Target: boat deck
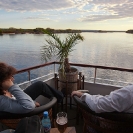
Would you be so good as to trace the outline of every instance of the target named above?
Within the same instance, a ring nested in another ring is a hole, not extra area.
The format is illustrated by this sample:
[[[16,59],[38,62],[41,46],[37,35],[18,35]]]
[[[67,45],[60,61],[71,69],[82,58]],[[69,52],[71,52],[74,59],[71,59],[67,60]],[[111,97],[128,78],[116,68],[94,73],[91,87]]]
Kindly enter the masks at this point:
[[[116,89],[118,89],[121,87],[117,86],[109,85],[100,83],[96,83],[97,78],[96,76],[96,72],[97,68],[107,69],[116,70],[114,69],[121,71],[133,72],[133,70],[127,69],[118,68],[104,67],[98,66],[86,65],[82,65],[82,67],[95,67],[94,80],[94,82],[93,83],[85,81],[84,84],[84,88],[85,90],[89,90],[90,94],[94,95],[96,94],[107,95],[112,91]],[[76,128],[76,132],[78,133],[82,133],[83,129],[83,119],[81,116],[79,120],[79,125],[76,124],[76,120],[75,117],[76,119],[77,110],[76,106],[72,106],[72,108],[70,109],[68,105],[68,124],[69,128],[70,126],[74,126]],[[28,72],[29,77],[28,82],[31,83],[35,81],[36,80],[31,80],[31,78],[30,71],[36,69],[40,67],[44,67],[50,64],[51,65],[52,64],[54,63],[49,63],[49,64],[45,64],[38,66],[33,67],[18,71],[18,73],[21,73],[19,74],[26,72]],[[55,84],[54,77],[53,78],[49,77],[51,78],[46,78],[48,79],[44,81],[49,84],[51,86],[55,88]],[[3,128],[5,129],[6,127],[0,124],[0,131],[2,127]],[[23,85],[24,84],[20,84],[20,86],[23,90],[26,86],[22,87]],[[69,97],[68,99],[68,104],[69,106]],[[59,110],[57,111],[62,111],[59,107]],[[40,80],[40,78],[37,78],[37,80]],[[75,64],[76,66],[80,64]],[[73,100],[73,104],[75,104],[74,102]],[[63,111],[65,111],[64,109]],[[65,99],[64,100],[65,102]]]

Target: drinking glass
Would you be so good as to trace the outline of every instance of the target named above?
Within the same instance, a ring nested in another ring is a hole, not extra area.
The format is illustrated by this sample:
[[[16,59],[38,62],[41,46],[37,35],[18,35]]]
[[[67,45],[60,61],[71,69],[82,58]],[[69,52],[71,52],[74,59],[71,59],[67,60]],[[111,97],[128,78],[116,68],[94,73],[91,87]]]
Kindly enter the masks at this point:
[[[57,115],[56,124],[57,122],[57,127],[60,133],[64,133],[67,127],[67,123],[68,121],[67,117],[67,113],[63,112],[59,112]]]

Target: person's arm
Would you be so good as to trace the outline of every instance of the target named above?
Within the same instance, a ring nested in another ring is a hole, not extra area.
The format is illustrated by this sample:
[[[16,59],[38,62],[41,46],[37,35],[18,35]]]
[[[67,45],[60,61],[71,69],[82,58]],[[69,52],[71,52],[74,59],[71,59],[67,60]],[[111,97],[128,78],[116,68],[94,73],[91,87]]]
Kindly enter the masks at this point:
[[[18,85],[13,85],[7,90],[17,99],[15,100],[13,99],[3,95],[0,96],[0,111],[4,111],[12,113],[27,113],[31,111],[35,108],[35,104],[33,100],[32,100],[30,96],[28,96],[25,92],[24,93]]]
[[[81,100],[86,102],[90,109],[96,112],[96,113],[107,112],[111,112],[115,111],[122,112],[128,112],[128,110],[131,106],[133,101],[133,99],[131,95],[133,95],[131,92],[130,87],[132,86],[128,86],[126,87],[125,87],[121,89],[116,90],[110,93],[110,95],[103,96],[101,95],[91,95],[86,93],[81,96],[80,98]]]

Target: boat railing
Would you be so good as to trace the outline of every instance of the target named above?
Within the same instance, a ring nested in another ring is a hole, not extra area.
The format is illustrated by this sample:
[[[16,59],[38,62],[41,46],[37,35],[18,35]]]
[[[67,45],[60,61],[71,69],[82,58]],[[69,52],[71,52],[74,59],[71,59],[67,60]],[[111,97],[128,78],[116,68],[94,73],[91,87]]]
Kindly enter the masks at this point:
[[[74,63],[70,63],[71,66],[75,66],[85,77],[85,81],[87,82],[96,83],[107,84],[119,86],[123,86],[132,82],[133,76],[133,69],[125,68],[111,67],[96,65],[82,64]],[[51,62],[47,63],[35,66],[20,70],[18,70],[17,75],[19,74],[26,73],[28,74],[27,79],[26,81],[22,81],[21,83],[18,84],[23,84],[29,82],[42,79],[45,80],[47,80],[54,77],[54,74],[58,72],[58,69],[60,62]],[[40,68],[46,68],[46,69],[43,75],[33,78],[31,78],[32,76],[31,71],[35,71]]]

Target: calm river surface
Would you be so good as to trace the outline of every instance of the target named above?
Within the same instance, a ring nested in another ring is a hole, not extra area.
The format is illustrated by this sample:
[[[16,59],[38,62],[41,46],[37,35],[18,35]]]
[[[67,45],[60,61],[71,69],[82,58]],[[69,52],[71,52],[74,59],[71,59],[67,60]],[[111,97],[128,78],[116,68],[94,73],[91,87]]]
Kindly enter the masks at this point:
[[[74,49],[75,49],[71,54],[69,58],[71,62],[87,64],[98,65],[109,66],[118,67],[129,68],[133,68],[133,34],[122,33],[118,32],[119,33],[80,33],[84,36],[85,40],[76,45]],[[45,41],[46,35],[23,34],[22,35],[17,34],[19,35],[6,35],[0,36],[0,60],[1,62],[5,62],[17,68],[18,69],[22,69],[44,63],[41,59],[40,51],[41,47],[45,44]],[[62,38],[67,34],[61,34]]]

